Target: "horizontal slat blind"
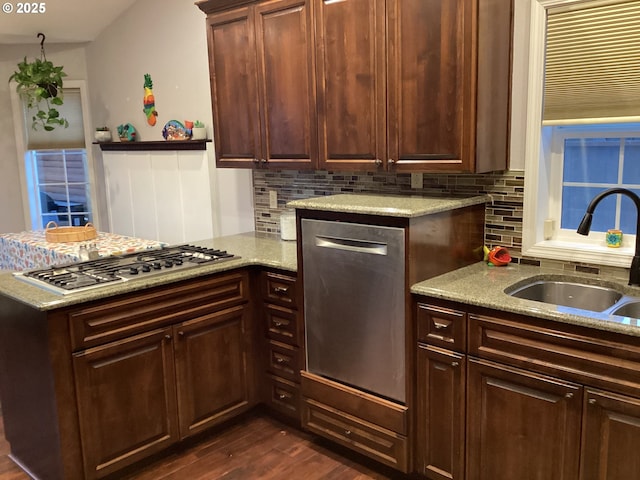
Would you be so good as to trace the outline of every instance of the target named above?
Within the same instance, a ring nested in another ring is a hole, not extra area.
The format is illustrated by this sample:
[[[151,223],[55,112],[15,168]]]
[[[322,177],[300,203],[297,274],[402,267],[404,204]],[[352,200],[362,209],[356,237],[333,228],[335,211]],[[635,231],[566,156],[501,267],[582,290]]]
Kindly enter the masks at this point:
[[[25,110],[27,143],[29,150],[52,149],[85,148],[85,142],[81,99],[80,90],[76,88],[64,88],[63,105],[54,107],[60,112],[60,116],[66,119],[70,123],[67,128],[57,126],[51,131],[45,131],[40,125],[37,130],[31,128],[31,119],[37,110],[29,110],[24,106]]]
[[[549,125],[555,124],[625,122],[640,120],[640,1],[604,1],[600,0],[566,7],[548,9],[545,69],[545,90],[543,123]]]

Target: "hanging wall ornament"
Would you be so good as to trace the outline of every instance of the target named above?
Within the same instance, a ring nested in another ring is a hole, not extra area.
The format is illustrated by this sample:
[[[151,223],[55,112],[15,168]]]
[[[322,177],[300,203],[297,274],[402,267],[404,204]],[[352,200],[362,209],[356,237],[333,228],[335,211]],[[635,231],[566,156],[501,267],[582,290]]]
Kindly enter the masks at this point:
[[[144,93],[145,91],[143,102],[144,107],[143,110],[147,118],[147,123],[153,127],[156,123],[156,118],[158,114],[155,108],[155,98],[152,89],[153,85],[151,77],[149,74],[144,74]]]

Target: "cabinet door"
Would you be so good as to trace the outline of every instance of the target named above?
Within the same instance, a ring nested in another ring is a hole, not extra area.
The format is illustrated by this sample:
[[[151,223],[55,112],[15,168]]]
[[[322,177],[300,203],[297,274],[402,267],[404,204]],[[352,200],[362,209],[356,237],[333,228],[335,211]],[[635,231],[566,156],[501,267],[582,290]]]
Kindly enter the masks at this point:
[[[253,10],[248,7],[211,15],[207,19],[209,60],[212,103],[217,165],[231,167],[253,167],[262,155],[262,146],[260,138],[260,111],[258,99]]]
[[[74,354],[73,361],[75,373],[80,429],[86,479],[100,478],[168,446],[178,440],[178,429],[174,372],[174,362],[170,329],[162,329],[139,335]]]
[[[317,118],[315,100],[315,69],[312,28],[310,10],[310,0],[277,0],[259,4],[255,7],[256,17],[256,42],[258,57],[259,90],[261,99],[263,144],[265,149],[263,158],[269,166],[281,168],[311,168],[316,166],[317,158]]]
[[[460,480],[464,477],[465,381],[465,357],[456,353],[431,346],[419,345],[417,360],[417,432],[416,469],[428,478],[434,480]]]
[[[467,480],[572,480],[578,477],[578,461],[580,442],[582,387],[561,380],[479,360],[469,359],[468,364],[467,416],[468,422]]]
[[[640,458],[637,454],[640,450],[640,400],[605,392],[588,390],[585,395],[584,419],[583,424],[583,442],[580,480],[628,480],[634,478],[640,478]]]
[[[318,95],[320,169],[375,170],[379,162],[386,163],[386,132],[385,23],[385,0],[316,0],[316,5],[317,79]]]
[[[251,406],[250,383],[253,383],[248,358],[250,335],[247,331],[247,307],[242,305],[188,321],[174,327],[175,334],[176,379],[178,394],[178,408],[180,420],[180,434],[183,438],[232,417]]]
[[[389,160],[396,171],[427,170],[463,171],[472,169],[469,163],[471,145],[469,131],[475,123],[475,105],[471,98],[475,91],[471,85],[475,79],[471,77],[472,57],[472,2],[453,0],[389,0],[387,4],[388,26],[388,90]]]

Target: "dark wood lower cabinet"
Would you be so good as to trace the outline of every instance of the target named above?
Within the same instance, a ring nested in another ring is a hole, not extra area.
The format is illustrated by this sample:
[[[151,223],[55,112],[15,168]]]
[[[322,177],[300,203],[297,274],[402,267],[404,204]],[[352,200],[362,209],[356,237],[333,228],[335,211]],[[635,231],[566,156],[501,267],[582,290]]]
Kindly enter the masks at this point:
[[[607,392],[588,389],[585,393],[582,456],[580,474],[580,480],[627,480],[640,478],[640,400]]]
[[[74,355],[73,359],[82,450],[86,478],[100,478],[162,449],[177,441],[179,437],[171,328],[164,328],[90,349]]]
[[[468,427],[467,480],[572,480],[577,478],[579,461],[582,401],[582,387],[572,383],[514,368],[469,358],[468,365],[467,417]]]
[[[245,305],[241,305],[182,323],[173,327],[180,437],[185,438],[232,417],[248,407],[252,396],[250,392],[254,388],[249,357],[250,351],[247,331],[249,319]]]
[[[419,344],[417,355],[417,418],[416,467],[420,473],[433,480],[459,480],[464,478],[465,454],[464,442],[465,438],[465,405],[466,359],[464,355],[432,346]]]

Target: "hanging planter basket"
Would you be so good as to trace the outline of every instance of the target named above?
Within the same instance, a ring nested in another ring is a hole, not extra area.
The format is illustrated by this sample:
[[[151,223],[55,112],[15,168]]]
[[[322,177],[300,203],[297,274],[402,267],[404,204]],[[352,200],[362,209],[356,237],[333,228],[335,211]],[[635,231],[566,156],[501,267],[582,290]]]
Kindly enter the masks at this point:
[[[41,59],[37,58],[30,62],[26,58],[18,64],[18,69],[9,77],[9,81],[17,82],[16,91],[24,100],[29,110],[34,112],[31,119],[33,129],[42,128],[47,131],[51,131],[56,127],[68,127],[68,121],[62,117],[56,107],[63,104],[63,77],[67,76],[62,66],[55,66],[52,62],[47,60],[44,51],[44,34],[39,33],[38,37],[42,36],[41,45]]]

